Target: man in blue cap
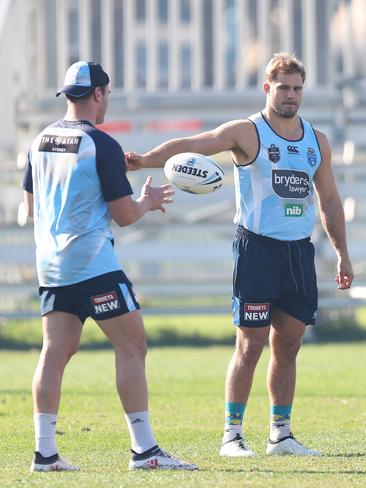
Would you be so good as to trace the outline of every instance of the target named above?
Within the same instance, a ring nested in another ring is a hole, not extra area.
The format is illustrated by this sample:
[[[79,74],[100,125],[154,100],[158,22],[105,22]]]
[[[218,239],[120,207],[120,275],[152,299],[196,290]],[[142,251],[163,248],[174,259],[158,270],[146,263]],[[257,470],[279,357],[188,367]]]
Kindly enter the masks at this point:
[[[63,373],[66,365],[79,346],[83,324],[87,317],[92,317],[110,340],[115,350],[117,388],[125,414],[132,445],[129,469],[171,469],[194,470],[197,466],[178,459],[159,448],[150,425],[148,411],[148,398],[145,371],[146,340],[141,313],[129,280],[122,270],[114,249],[110,224],[112,219],[121,226],[130,225],[138,220],[148,211],[158,210],[165,212],[164,205],[172,202],[173,190],[167,185],[153,187],[150,175],[142,188],[140,197],[135,200],[131,196],[133,192],[126,175],[124,154],[119,144],[107,134],[94,127],[103,122],[109,99],[109,77],[98,63],[79,61],[68,68],[63,88],[56,94],[64,93],[67,99],[66,117],[47,127],[34,140],[29,151],[28,162],[23,183],[25,202],[29,215],[34,217],[36,257],[43,330],[43,345],[33,382],[34,416],[36,449],[31,471],[74,471],[80,469],[59,458],[55,436]]]

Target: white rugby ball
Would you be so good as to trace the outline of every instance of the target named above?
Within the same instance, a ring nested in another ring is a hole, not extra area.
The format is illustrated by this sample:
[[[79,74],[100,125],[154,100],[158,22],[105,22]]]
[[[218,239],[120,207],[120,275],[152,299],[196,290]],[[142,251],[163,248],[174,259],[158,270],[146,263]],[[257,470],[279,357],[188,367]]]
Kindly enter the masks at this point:
[[[206,194],[218,190],[222,185],[224,176],[224,172],[220,165],[213,161],[208,157],[201,154],[193,153],[181,153],[173,156],[166,161],[164,168],[165,175],[169,182],[185,192],[196,194]]]

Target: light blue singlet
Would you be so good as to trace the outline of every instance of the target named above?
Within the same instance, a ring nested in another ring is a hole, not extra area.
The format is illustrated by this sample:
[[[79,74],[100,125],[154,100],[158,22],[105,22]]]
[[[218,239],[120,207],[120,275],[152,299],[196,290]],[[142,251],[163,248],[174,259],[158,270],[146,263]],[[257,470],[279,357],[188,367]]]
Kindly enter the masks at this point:
[[[281,240],[297,240],[311,236],[315,219],[313,178],[321,162],[321,155],[319,145],[312,124],[302,119],[303,135],[300,140],[287,140],[275,133],[261,113],[257,113],[249,117],[256,127],[259,140],[259,151],[254,161],[246,166],[234,166],[234,175],[236,199],[236,213],[234,221],[237,225],[241,225],[254,233]]]

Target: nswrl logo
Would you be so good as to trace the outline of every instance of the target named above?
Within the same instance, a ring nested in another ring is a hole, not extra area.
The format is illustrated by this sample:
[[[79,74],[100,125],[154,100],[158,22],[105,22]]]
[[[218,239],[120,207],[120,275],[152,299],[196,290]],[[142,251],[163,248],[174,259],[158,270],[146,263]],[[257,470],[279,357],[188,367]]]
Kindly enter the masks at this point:
[[[299,217],[303,215],[303,205],[301,204],[285,204],[285,217]]]

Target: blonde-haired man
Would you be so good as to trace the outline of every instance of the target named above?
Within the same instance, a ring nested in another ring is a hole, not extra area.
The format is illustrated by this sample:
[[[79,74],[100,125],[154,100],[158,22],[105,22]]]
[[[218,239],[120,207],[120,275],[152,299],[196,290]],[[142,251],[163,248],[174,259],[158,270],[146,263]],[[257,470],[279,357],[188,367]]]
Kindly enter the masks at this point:
[[[303,82],[305,82],[306,77],[306,73],[303,65],[301,61],[295,56],[291,56],[285,53],[277,53],[268,63],[265,69],[265,79],[267,82],[271,82],[276,79],[279,73],[284,73],[288,74],[299,73],[301,76]]]
[[[142,155],[131,153],[127,156],[129,169],[160,167],[174,154],[190,151],[207,155],[230,151],[234,164],[236,200],[236,214],[234,220],[237,227],[233,245],[234,262],[232,312],[234,324],[237,328],[236,347],[228,368],[226,382],[225,428],[220,455],[234,457],[256,456],[244,440],[242,424],[256,366],[265,344],[269,341],[271,352],[267,381],[271,407],[270,418],[270,433],[266,454],[271,455],[320,455],[319,451],[308,448],[295,439],[291,432],[290,421],[295,388],[296,360],[306,325],[314,324],[317,310],[317,288],[314,261],[314,247],[310,239],[315,219],[315,201],[317,196],[322,223],[338,257],[336,280],[340,289],[350,288],[354,277],[347,249],[343,207],[336,187],[331,165],[331,150],[326,136],[297,114],[302,100],[305,71],[301,62],[295,57],[281,52],[270,60],[265,71],[264,91],[266,98],[265,108],[247,119],[228,122],[212,130],[190,137],[171,140]]]

